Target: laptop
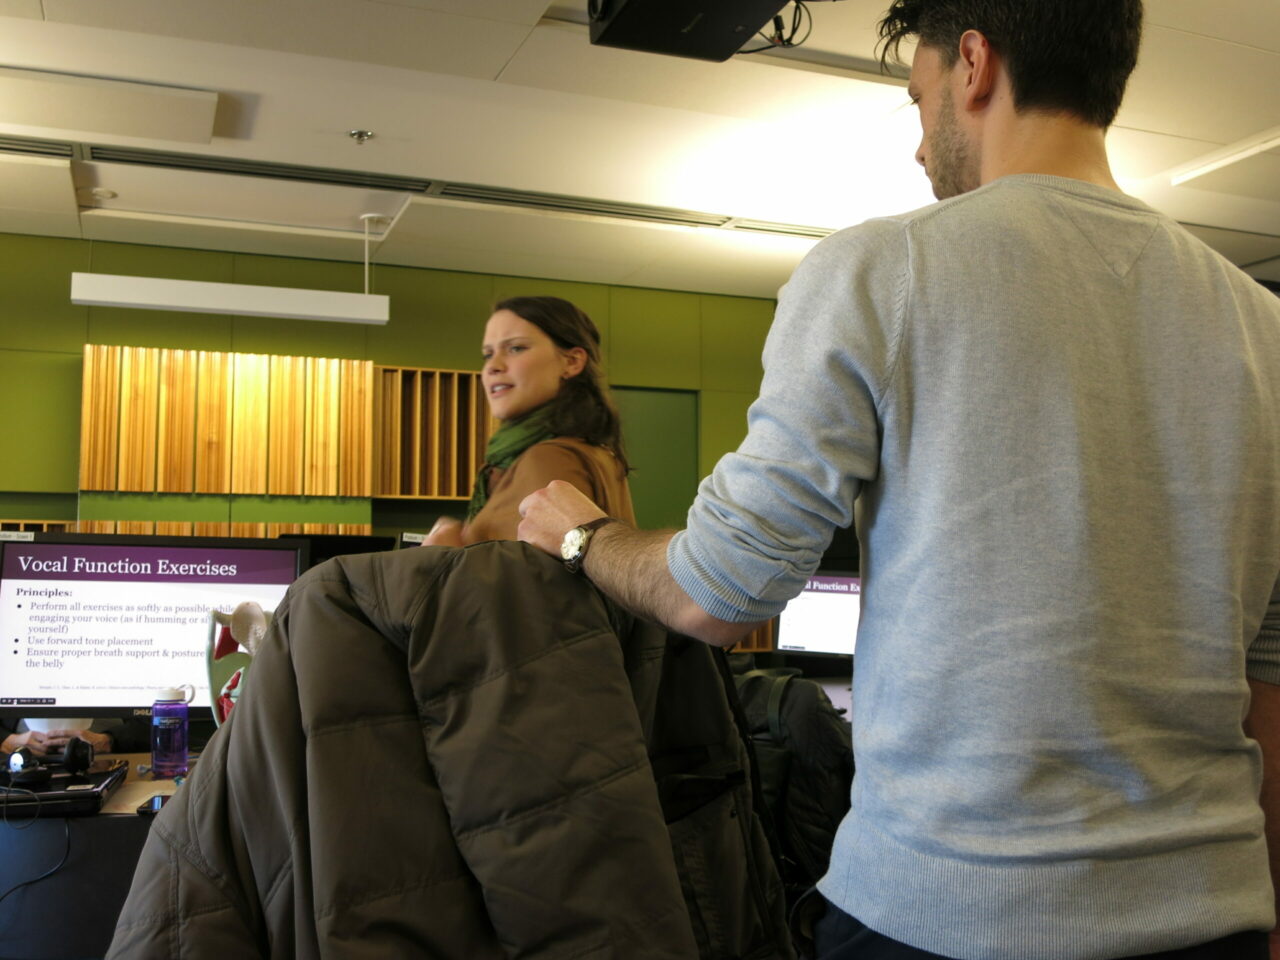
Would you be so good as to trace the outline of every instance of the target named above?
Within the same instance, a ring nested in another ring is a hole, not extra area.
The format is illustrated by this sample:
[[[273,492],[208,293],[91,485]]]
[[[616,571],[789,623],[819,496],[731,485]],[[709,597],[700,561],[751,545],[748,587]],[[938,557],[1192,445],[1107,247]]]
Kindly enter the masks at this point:
[[[25,786],[0,786],[0,822],[41,817],[65,817],[91,815],[99,812],[108,799],[125,781],[128,769],[127,760],[102,758],[94,761],[87,771],[77,774],[69,773],[57,765],[52,765],[52,778],[44,784]]]

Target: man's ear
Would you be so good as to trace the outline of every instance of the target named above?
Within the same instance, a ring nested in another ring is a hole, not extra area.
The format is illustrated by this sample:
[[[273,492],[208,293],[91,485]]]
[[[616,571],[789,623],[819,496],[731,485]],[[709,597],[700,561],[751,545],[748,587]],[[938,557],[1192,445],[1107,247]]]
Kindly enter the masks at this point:
[[[975,30],[968,30],[961,36],[959,44],[959,64],[964,71],[964,83],[959,102],[965,111],[978,111],[986,106],[995,90],[998,70],[998,57],[983,34]]]

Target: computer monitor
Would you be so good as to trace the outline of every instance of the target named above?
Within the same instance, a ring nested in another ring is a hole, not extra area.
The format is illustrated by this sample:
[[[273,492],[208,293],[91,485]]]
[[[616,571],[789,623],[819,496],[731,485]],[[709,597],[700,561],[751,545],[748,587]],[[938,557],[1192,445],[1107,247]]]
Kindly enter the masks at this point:
[[[860,613],[861,587],[860,577],[852,573],[821,570],[810,578],[799,595],[790,601],[779,617],[776,649],[780,652],[853,656]]]
[[[36,534],[33,541],[0,541],[0,717],[118,717],[148,714],[157,689],[189,684],[197,691],[191,706],[194,718],[211,716],[206,660],[211,609],[229,612],[242,601],[254,601],[267,611],[273,610],[307,562],[307,544],[284,539],[260,539],[107,535]]]

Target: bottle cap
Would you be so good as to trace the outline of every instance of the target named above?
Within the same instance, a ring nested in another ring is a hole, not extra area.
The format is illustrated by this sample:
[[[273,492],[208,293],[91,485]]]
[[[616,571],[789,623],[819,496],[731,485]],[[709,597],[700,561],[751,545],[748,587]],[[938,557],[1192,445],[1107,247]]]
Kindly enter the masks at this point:
[[[172,687],[158,689],[155,694],[155,700],[160,701],[180,701],[185,702],[187,698],[185,691],[180,688]]]

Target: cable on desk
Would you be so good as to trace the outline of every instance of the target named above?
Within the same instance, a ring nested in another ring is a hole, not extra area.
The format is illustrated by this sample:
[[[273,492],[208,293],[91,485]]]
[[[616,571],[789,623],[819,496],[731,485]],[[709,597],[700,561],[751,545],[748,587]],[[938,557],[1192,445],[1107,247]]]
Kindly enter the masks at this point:
[[[0,895],[0,903],[16,891],[24,887],[38,882],[52,875],[64,866],[69,856],[70,848],[70,833],[69,822],[68,818],[63,818],[64,834],[65,845],[62,857],[54,867],[37,877],[18,883]]]

